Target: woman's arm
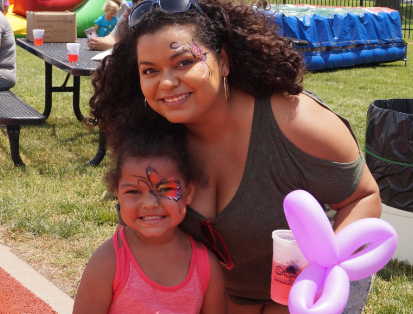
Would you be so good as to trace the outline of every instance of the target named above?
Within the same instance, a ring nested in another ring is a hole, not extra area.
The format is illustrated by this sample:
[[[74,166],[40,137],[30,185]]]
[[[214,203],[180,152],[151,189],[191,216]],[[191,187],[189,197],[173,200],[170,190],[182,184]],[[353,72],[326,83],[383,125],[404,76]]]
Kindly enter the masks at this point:
[[[85,314],[94,313],[98,314],[103,313],[107,314],[112,300],[113,294],[112,287],[115,274],[116,264],[116,256],[112,240],[112,238],[103,243],[94,253],[88,263],[83,273],[76,296],[73,310],[73,314]]]
[[[341,163],[350,163],[357,159],[360,153],[359,148],[350,131],[339,117],[329,110],[323,107],[311,98],[303,94],[296,96],[274,95],[272,98],[272,104],[274,115],[282,131],[293,144],[303,151],[310,155],[320,158]],[[378,186],[367,167],[365,165],[362,177],[358,187],[349,198],[337,204],[328,204],[331,208],[337,211],[333,227],[336,233],[344,227],[352,222],[363,218],[372,217],[380,217],[381,211],[381,204]]]
[[[200,314],[224,314],[228,313],[226,298],[225,287],[225,283],[223,270],[217,258],[212,252],[208,250],[210,263],[210,277],[208,286],[207,291],[204,297],[202,306]]]
[[[349,224],[360,219],[373,217],[374,218],[380,218],[381,212],[381,202],[379,189],[367,166],[365,166],[361,181],[357,189],[349,198],[342,202],[337,204],[329,204],[330,207],[338,212],[335,215],[333,228],[336,233]]]

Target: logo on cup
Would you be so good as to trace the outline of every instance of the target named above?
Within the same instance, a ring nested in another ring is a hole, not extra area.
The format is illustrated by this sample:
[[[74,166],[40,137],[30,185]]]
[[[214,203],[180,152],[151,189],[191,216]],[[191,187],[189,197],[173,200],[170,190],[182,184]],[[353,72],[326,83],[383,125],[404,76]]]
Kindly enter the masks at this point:
[[[301,272],[299,266],[295,263],[298,261],[290,261],[287,266],[280,265],[276,265],[274,270],[275,272],[279,277],[274,277],[274,280],[280,282],[285,283],[287,282],[292,284],[300,273]]]

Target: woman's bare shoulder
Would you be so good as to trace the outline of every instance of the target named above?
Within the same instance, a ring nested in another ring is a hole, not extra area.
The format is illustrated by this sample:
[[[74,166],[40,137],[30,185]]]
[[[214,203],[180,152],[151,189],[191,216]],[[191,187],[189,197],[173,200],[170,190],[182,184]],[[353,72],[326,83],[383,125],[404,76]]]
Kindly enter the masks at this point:
[[[320,158],[337,162],[347,163],[355,160],[359,154],[358,146],[350,131],[341,119],[334,113],[321,105],[310,97],[304,94],[295,95],[275,94],[271,98],[271,103],[275,119],[284,135],[297,147],[310,155]]]

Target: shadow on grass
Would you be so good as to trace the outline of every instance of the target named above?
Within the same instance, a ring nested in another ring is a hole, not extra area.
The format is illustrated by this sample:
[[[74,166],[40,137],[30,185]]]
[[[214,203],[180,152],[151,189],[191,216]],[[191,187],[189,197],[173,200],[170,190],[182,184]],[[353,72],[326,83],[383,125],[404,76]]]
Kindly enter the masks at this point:
[[[406,277],[406,279],[412,282],[413,282],[413,266],[411,265],[406,261],[398,261],[398,259],[392,259],[386,266],[377,273],[378,276],[382,279],[389,282],[395,277]]]

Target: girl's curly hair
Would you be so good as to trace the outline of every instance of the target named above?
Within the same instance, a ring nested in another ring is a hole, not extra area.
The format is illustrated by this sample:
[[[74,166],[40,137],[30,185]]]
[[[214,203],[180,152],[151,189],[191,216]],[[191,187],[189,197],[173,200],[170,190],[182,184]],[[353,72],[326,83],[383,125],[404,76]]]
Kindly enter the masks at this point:
[[[109,149],[116,151],[127,138],[152,125],[168,125],[167,130],[180,132],[184,126],[171,123],[150,108],[145,108],[145,99],[140,87],[140,81],[137,63],[137,40],[141,35],[155,32],[166,26],[175,25],[187,25],[193,28],[196,39],[215,53],[217,59],[224,44],[228,55],[230,70],[228,77],[228,85],[257,97],[267,97],[278,91],[294,95],[303,91],[302,81],[305,68],[301,56],[292,47],[290,40],[279,36],[272,16],[265,12],[267,5],[265,1],[255,4],[233,4],[228,0],[199,0],[198,3],[209,17],[208,19],[192,6],[188,11],[180,13],[171,13],[164,11],[157,6],[143,16],[139,24],[132,28],[128,28],[126,19],[120,26],[121,39],[114,47],[112,54],[104,59],[91,80],[95,91],[90,101],[92,119],[89,121],[94,125],[98,125],[107,135]]]
[[[187,141],[178,133],[171,134],[158,129],[148,129],[139,135],[133,135],[123,142],[116,154],[111,156],[112,165],[105,175],[104,180],[109,191],[113,193],[118,186],[122,173],[123,164],[130,158],[138,159],[145,159],[164,158],[169,159],[175,164],[177,171],[182,175],[186,187],[189,182],[195,182],[199,188],[207,188],[209,183],[208,177],[205,174],[200,162],[189,150],[187,146]]]

